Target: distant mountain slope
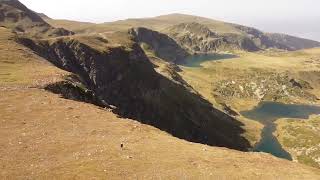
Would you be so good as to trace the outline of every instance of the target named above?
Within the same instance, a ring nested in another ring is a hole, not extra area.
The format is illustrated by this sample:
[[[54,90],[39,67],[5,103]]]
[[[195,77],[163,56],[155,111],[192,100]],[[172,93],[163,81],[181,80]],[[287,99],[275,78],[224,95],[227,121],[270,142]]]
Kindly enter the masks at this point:
[[[219,33],[213,32],[206,26],[202,24],[194,22],[190,23],[183,23],[176,25],[170,27],[162,31],[167,34],[173,38],[183,47],[194,53],[210,53],[219,51],[224,50],[230,50],[237,49],[249,51],[256,51],[260,49],[256,45],[249,37],[234,33],[220,35]]]
[[[77,32],[94,32],[101,33],[105,32],[124,31],[133,27],[143,27],[158,31],[160,31],[169,27],[175,25],[182,23],[188,23],[195,22],[203,24],[209,27],[213,31],[221,33],[233,33],[238,34],[242,33],[238,29],[233,27],[231,24],[211,19],[196,16],[181,14],[171,14],[155,17],[149,18],[131,19],[121,20],[113,22],[109,22],[98,24],[65,20],[49,20],[45,19],[47,22],[56,27],[63,27],[70,30]],[[77,27],[80,25],[82,28]]]
[[[235,49],[249,51],[256,51],[270,48],[288,50],[296,50],[315,47],[320,46],[320,43],[315,41],[300,38],[287,35],[272,34],[270,33],[268,34],[254,28],[233,24],[229,24],[239,31],[236,33],[218,33],[213,31],[206,25],[194,22],[189,23],[183,23],[169,27],[162,31],[167,34],[173,38],[181,45],[191,51],[194,52],[206,53],[219,51],[224,50],[231,50]]]
[[[89,33],[91,32],[90,28],[96,25],[95,23],[85,22],[81,22],[69,20],[65,20],[55,19],[43,17],[44,22],[45,21],[52,26],[56,28],[62,28],[60,27],[67,29],[76,33]]]
[[[319,42],[312,40],[297,37],[284,34],[274,33],[265,33],[261,31],[254,28],[238,25],[232,25],[243,32],[251,38],[257,45],[258,46],[262,48],[273,48],[289,50],[296,50],[305,49],[309,48],[320,47],[320,42]]]
[[[206,25],[211,31],[223,34],[224,33],[237,33],[235,34],[241,33],[240,31],[228,23],[207,18],[189,15],[181,14],[168,14],[170,15],[165,15],[151,18],[131,19],[118,21],[107,23],[102,24],[101,26],[119,27],[124,28],[124,27],[137,26],[145,27],[160,31],[169,27],[175,25],[183,23],[190,23],[195,22]]]
[[[262,49],[273,48],[289,50],[293,50],[294,49],[290,49],[287,45],[283,44],[281,44],[272,40],[272,39],[263,32],[257,29],[240,25],[234,24],[231,25],[236,28],[244,34],[245,34],[245,36],[249,38],[253,41],[256,46]]]
[[[47,36],[51,37],[74,34],[69,31],[62,28],[54,28],[43,20],[38,14],[29,9],[17,0],[2,0],[0,3],[0,26],[6,27],[12,29],[18,33],[28,34],[28,35],[36,37],[43,37]]]
[[[70,30],[73,30],[79,33],[100,33],[120,31],[126,31],[131,28],[136,27],[144,27],[156,31],[162,32],[172,36],[182,44],[187,44],[187,49],[199,50],[199,48],[209,52],[221,48],[224,50],[229,48],[234,49],[240,49],[252,51],[262,49],[273,48],[287,50],[297,50],[305,48],[311,48],[320,46],[319,42],[286,35],[281,35],[265,33],[257,29],[236,24],[224,22],[202,17],[182,14],[170,14],[151,18],[130,19],[104,23],[100,24],[94,24],[79,22],[64,20],[47,20],[48,22],[56,27],[64,27]],[[193,26],[188,26],[190,31],[191,28],[196,28],[191,31],[197,31],[199,27],[203,30],[211,31],[210,39],[201,35],[198,37],[205,41],[199,44],[191,41],[193,40],[197,41],[197,39],[188,36],[192,34],[182,33],[179,26],[183,26],[183,24],[188,24]],[[184,40],[190,41],[195,44],[191,45]],[[212,38],[216,38],[213,42]],[[197,23],[198,27],[194,26]],[[217,36],[212,36],[213,33]]]
[[[320,47],[320,42],[315,41],[307,39],[297,37],[284,34],[274,33],[270,33],[266,34],[273,42],[284,45],[288,46],[289,49],[294,50],[305,49],[317,47]]]
[[[39,17],[40,16],[43,20],[48,19],[52,19],[46,15],[47,14],[41,13],[37,13]]]

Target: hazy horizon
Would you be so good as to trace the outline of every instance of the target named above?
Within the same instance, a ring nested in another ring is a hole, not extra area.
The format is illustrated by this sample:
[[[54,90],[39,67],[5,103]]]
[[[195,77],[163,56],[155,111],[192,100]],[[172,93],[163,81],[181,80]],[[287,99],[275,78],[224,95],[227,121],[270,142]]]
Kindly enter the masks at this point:
[[[262,0],[258,2],[254,0],[245,0],[241,1],[233,0],[201,0],[193,1],[171,0],[156,0],[151,2],[146,0],[137,0],[133,1],[121,0],[108,0],[104,1],[94,0],[89,1],[77,0],[70,0],[66,1],[60,0],[51,1],[35,0],[19,0],[31,9],[37,12],[43,13],[54,19],[64,19],[97,23],[108,22],[132,18],[139,18],[152,17],[175,13],[187,14],[205,17],[222,21],[234,23],[254,27],[266,32],[271,32],[284,33],[292,35],[315,40],[320,41],[320,24],[316,24],[320,21],[320,13],[318,9],[320,2],[316,0],[281,0],[281,2],[274,0]]]

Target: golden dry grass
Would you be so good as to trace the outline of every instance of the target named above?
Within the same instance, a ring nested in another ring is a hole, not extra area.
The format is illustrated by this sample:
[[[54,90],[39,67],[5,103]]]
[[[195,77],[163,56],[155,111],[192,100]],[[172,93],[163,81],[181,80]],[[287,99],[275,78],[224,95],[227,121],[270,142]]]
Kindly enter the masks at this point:
[[[214,178],[223,179],[272,179],[276,178],[285,179],[318,179],[320,175],[315,169],[310,168],[265,154],[255,153],[246,153],[220,148],[191,143],[175,138],[155,128],[127,119],[121,119],[112,113],[88,104],[62,99],[48,92],[34,89],[1,92],[0,101],[1,124],[0,139],[1,171],[0,176],[5,179],[12,178],[50,179],[54,178],[73,179],[86,179],[90,178],[105,179],[175,179],[179,178],[192,179],[210,179]],[[119,147],[122,142],[124,147]]]
[[[220,21],[201,17],[189,15],[179,14],[171,14],[155,17],[149,18],[133,19],[119,20],[119,21],[96,24],[92,23],[71,21],[67,20],[63,20],[45,19],[48,23],[55,27],[60,27],[80,33],[100,33],[122,31],[126,31],[133,27],[144,27],[153,29],[159,31],[161,31],[171,26],[176,25],[182,23],[186,23],[197,22],[205,25],[209,27],[212,31],[217,32],[222,34],[229,33],[241,34],[242,32],[234,27],[233,25]]]
[[[127,119],[123,119],[108,111],[89,104],[63,99],[56,95],[38,88],[63,79],[63,75],[68,73],[58,69],[10,39],[14,35],[1,28],[1,34],[0,42],[1,46],[1,72],[8,72],[1,75],[0,84],[0,179],[7,179],[182,179],[276,179],[320,179],[320,173],[316,169],[276,158],[266,154],[256,153],[247,153],[187,142],[173,137],[155,128]],[[43,82],[37,85],[38,80]],[[123,148],[119,147],[123,143]]]
[[[52,26],[56,28],[60,28],[62,27],[68,30],[79,33],[82,32],[84,33],[86,31],[82,31],[85,29],[94,25],[95,25],[94,23],[84,22],[73,21],[69,20],[65,20],[53,19],[43,18],[44,20]]]
[[[1,88],[8,87],[14,87],[18,86],[33,87],[40,86],[61,80],[62,77],[68,73],[57,68],[52,65],[42,58],[36,55],[31,51],[25,47],[19,44],[14,41],[14,34],[9,30],[4,28],[0,28],[0,84]]]

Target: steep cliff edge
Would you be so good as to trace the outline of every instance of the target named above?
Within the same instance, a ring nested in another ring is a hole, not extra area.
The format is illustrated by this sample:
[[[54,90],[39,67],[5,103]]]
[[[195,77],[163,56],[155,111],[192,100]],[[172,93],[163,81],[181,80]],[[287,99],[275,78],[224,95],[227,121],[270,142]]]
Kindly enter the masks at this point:
[[[244,131],[241,123],[216,109],[213,108],[211,104],[203,99],[197,94],[191,92],[183,86],[168,79],[154,71],[153,67],[148,58],[138,44],[133,42],[128,46],[112,46],[106,42],[104,50],[97,50],[82,42],[76,38],[60,38],[47,40],[35,41],[28,39],[22,39],[19,41],[59,67],[74,73],[80,76],[85,86],[94,93],[97,98],[105,105],[114,107],[114,112],[122,116],[137,120],[141,122],[155,126],[176,136],[191,141],[243,150],[250,148],[250,144],[242,135]]]
[[[130,33],[133,37],[134,41],[138,42],[145,50],[151,50],[155,55],[156,56],[164,60],[176,63],[183,61],[189,54],[186,50],[181,47],[176,41],[168,36],[168,35],[142,27],[137,27],[139,28],[133,28],[129,30],[129,35]]]

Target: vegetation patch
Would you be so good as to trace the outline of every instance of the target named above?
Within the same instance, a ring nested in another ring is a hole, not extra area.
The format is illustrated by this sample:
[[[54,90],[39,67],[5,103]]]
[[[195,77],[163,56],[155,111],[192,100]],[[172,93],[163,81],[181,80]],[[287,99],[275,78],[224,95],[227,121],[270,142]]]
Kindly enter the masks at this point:
[[[278,126],[276,134],[280,142],[284,147],[294,158],[297,161],[304,164],[315,167],[320,168],[320,116],[311,116],[308,120],[294,119],[282,119],[276,122]]]
[[[255,99],[258,101],[279,101],[286,102],[295,101],[295,99],[300,98],[306,99],[312,102],[316,101],[317,97],[307,91],[308,90],[312,89],[311,85],[307,82],[302,80],[293,78],[287,73],[276,73],[260,69],[253,69],[247,71],[247,73],[242,74],[232,79],[224,80],[218,82],[214,85],[215,87],[214,92],[217,96],[222,97],[226,99],[237,98],[250,98]]]

